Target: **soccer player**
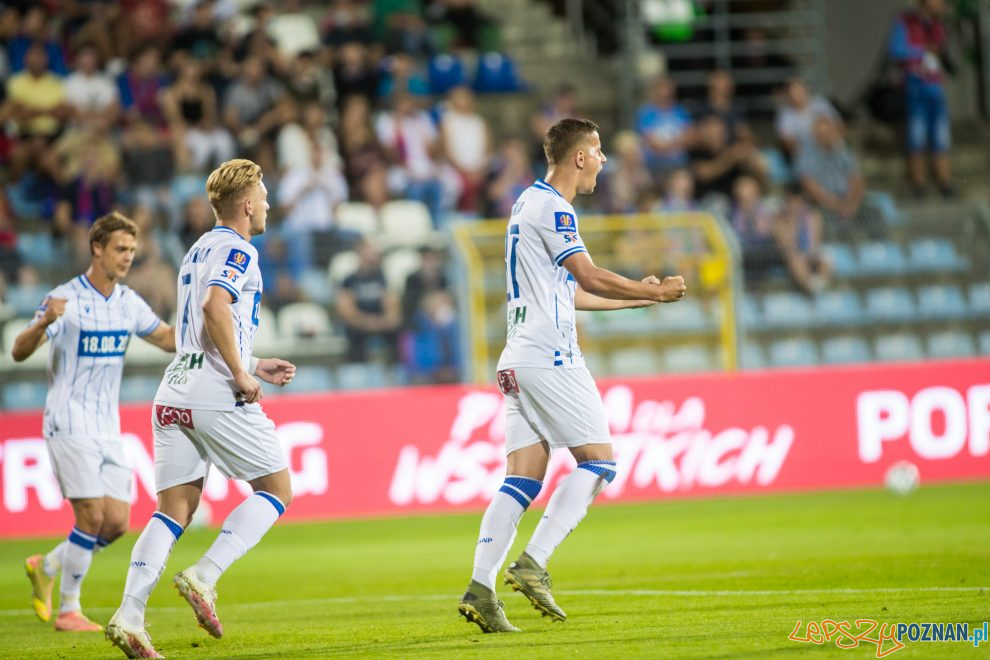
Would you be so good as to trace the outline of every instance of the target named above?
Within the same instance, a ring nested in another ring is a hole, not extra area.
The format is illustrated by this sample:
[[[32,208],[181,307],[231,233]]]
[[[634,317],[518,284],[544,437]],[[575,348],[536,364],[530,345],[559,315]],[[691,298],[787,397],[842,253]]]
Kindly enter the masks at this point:
[[[499,388],[506,397],[506,477],[484,514],[476,548],[472,579],[459,604],[459,612],[486,632],[519,632],[505,617],[502,602],[495,598],[495,579],[514,539],[520,518],[542,489],[551,449],[566,446],[577,461],[577,467],[559,483],[526,549],[506,570],[505,583],[522,592],[539,612],[555,621],[565,621],[566,613],[554,602],[547,565],[552,553],[584,517],[591,502],[617,474],[603,403],[576,341],[575,310],[615,310],[680,300],[686,291],[682,276],[660,279],[651,276],[638,283],[594,265],[579,234],[577,217],[571,202],[577,194],[591,194],[606,159],[595,123],[581,119],[563,119],[554,124],[545,135],[544,150],[549,167],[546,181],[538,180],[521,194],[511,211],[506,238],[508,322],[507,342],[497,367]]]
[[[119,281],[127,275],[135,256],[137,224],[117,212],[101,217],[92,225],[89,236],[92,261],[86,272],[53,289],[39,305],[33,323],[18,335],[11,352],[15,361],[24,361],[50,339],[48,366],[49,389],[44,412],[43,432],[61,492],[71,502],[75,524],[67,539],[46,554],[29,556],[24,564],[33,589],[32,600],[37,617],[46,622],[52,617],[51,595],[56,577],[61,572],[59,612],[54,625],[58,631],[99,631],[103,629],[82,614],[80,601],[81,587],[95,552],[113,542],[126,531],[129,519],[132,475],[121,438],[118,405],[125,351],[133,333],[168,352],[176,350],[173,328],[161,321],[142,298]]]
[[[177,355],[165,373],[155,398],[152,419],[158,506],[133,548],[121,605],[106,627],[106,637],[131,658],[159,658],[144,627],[146,602],[161,576],[170,553],[199,504],[208,467],[213,464],[228,478],[248,481],[254,492],[230,513],[214,543],[196,564],[177,573],[172,583],[191,606],[200,626],[216,639],[223,635],[215,607],[217,579],[238,559],[259,542],[291,502],[290,480],[285,458],[273,423],[261,409],[262,388],[256,377],[282,387],[294,378],[295,366],[281,359],[258,359],[251,356],[263,287],[257,252],[248,239],[265,231],[269,205],[260,167],[249,160],[237,159],[225,162],[210,174],[205,188],[218,223],[185,254],[179,273]]]

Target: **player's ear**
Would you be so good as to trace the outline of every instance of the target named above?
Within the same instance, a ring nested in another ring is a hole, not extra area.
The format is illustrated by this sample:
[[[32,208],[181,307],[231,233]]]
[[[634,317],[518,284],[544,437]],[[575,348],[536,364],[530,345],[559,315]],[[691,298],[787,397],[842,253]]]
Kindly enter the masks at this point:
[[[579,149],[575,154],[575,165],[579,170],[584,168],[585,162],[585,152],[583,149]]]

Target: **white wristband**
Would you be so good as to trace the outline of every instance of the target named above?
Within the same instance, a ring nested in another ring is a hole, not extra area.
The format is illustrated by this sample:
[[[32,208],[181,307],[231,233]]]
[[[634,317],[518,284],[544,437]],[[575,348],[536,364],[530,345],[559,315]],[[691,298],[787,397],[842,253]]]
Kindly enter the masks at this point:
[[[249,366],[249,374],[253,376],[256,372],[257,367],[260,361],[259,357],[251,356]]]

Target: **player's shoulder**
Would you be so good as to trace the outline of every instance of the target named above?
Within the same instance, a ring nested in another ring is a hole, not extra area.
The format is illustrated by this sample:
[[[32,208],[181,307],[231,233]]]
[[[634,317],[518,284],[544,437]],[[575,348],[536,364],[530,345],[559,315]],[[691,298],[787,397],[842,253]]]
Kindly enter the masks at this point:
[[[71,299],[76,297],[86,289],[86,285],[82,281],[85,275],[79,275],[56,286],[48,292],[47,297]]]
[[[533,221],[542,223],[553,217],[558,213],[569,213],[573,218],[574,212],[573,206],[554,189],[543,181],[538,180],[519,197],[522,204],[519,214],[524,218]]]

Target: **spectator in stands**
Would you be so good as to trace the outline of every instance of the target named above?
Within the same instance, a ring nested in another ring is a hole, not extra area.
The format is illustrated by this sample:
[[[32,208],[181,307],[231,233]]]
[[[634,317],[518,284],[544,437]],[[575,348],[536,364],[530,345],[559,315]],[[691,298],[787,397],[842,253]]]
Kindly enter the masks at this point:
[[[894,23],[889,46],[890,55],[900,63],[904,73],[906,103],[907,109],[908,165],[910,184],[918,197],[925,195],[925,166],[924,157],[926,150],[932,157],[936,184],[944,197],[954,196],[948,152],[950,145],[950,121],[944,81],[946,71],[951,73],[954,67],[947,50],[948,30],[942,17],[946,10],[945,0],[919,0],[917,8],[900,15]]]
[[[482,116],[475,111],[474,95],[467,87],[461,86],[451,90],[448,99],[449,103],[440,120],[440,133],[443,157],[456,171],[461,180],[462,192],[457,206],[461,211],[476,213],[478,209],[479,196],[483,186],[491,150],[491,140],[487,124]]]
[[[193,4],[191,20],[177,32],[171,44],[173,52],[185,51],[193,58],[199,60],[205,64],[215,62],[224,46],[218,30],[214,13],[215,4],[214,0],[199,0]]]
[[[171,86],[161,92],[161,101],[169,127],[171,140],[175,146],[176,162],[182,171],[207,172],[234,156],[236,147],[232,136],[219,122],[215,90],[203,80],[201,63],[197,60],[187,56],[181,58],[178,68],[178,76]]]
[[[419,269],[408,276],[403,291],[401,302],[402,315],[404,327],[408,328],[412,326],[416,314],[424,298],[431,293],[437,291],[444,291],[448,289],[448,282],[444,268],[444,251],[440,248],[424,244],[419,250],[421,259]]]
[[[395,360],[397,333],[402,322],[400,302],[394,292],[388,290],[381,266],[381,250],[369,239],[364,239],[357,244],[356,251],[359,257],[358,270],[344,280],[336,298],[337,313],[344,324],[348,343],[346,358],[348,362],[364,362],[374,358],[381,358],[390,362]]]
[[[456,306],[452,295],[447,290],[434,290],[423,297],[413,318],[409,329],[403,336],[403,361],[411,384],[431,384],[454,383],[460,380],[461,363],[460,338],[458,327]]]
[[[72,111],[71,106],[66,101],[64,81],[48,70],[48,56],[42,43],[36,43],[29,47],[24,55],[25,70],[12,76],[7,80],[7,99],[1,114],[3,121],[14,120],[20,137],[38,136],[48,140],[54,139],[62,130]]]
[[[663,188],[663,195],[660,201],[659,210],[666,213],[676,213],[698,210],[698,205],[695,199],[695,184],[693,175],[689,168],[679,168],[674,170],[668,175]]]
[[[373,40],[372,31],[368,11],[368,7],[365,3],[354,0],[333,0],[331,6],[323,20],[321,27],[323,32],[323,42],[329,46],[335,47],[348,42],[356,42],[369,45]]]
[[[691,167],[695,179],[696,195],[699,200],[718,203],[732,197],[736,180],[742,176],[751,176],[763,181],[766,175],[767,167],[760,153],[753,144],[739,141],[729,142],[727,125],[718,115],[709,115],[700,120],[697,129],[697,142],[690,153]]]
[[[789,189],[778,219],[776,223],[776,238],[783,252],[787,266],[792,277],[803,290],[812,294],[819,292],[827,286],[832,274],[832,265],[823,251],[821,242],[822,226],[821,214],[807,203],[800,186],[796,185]]]
[[[283,219],[282,229],[293,257],[306,265],[315,261],[325,266],[334,254],[348,247],[357,238],[351,231],[340,231],[335,221],[337,207],[348,198],[347,184],[342,174],[335,164],[325,161],[322,149],[310,148],[310,163],[297,165],[286,171],[279,182],[277,195]]]
[[[224,105],[224,122],[242,148],[254,155],[255,159],[264,169],[274,171],[273,141],[280,126],[292,120],[293,108],[284,86],[266,72],[264,62],[258,57],[253,55],[246,58],[240,68],[240,74],[227,90]]]
[[[98,53],[95,47],[85,45],[76,55],[74,72],[65,79],[65,94],[67,103],[72,107],[72,120],[86,130],[105,131],[115,124],[120,115],[119,92],[114,80],[100,70]]]
[[[331,68],[328,64],[325,50],[318,51],[305,51],[300,53],[290,61],[288,74],[285,78],[289,93],[297,106],[301,107],[310,103],[316,103],[328,108],[336,107],[336,92]]]
[[[818,117],[825,117],[838,122],[841,118],[833,105],[821,95],[812,95],[804,81],[799,78],[793,78],[785,86],[780,106],[776,116],[776,134],[785,155],[793,165],[802,146],[813,140],[813,124]]]
[[[485,14],[479,11],[472,0],[433,0],[426,9],[426,14],[429,21],[433,25],[446,27],[453,32],[454,37],[450,46],[454,48],[469,48],[477,51],[482,46],[482,36],[485,30],[489,28],[490,22]]]
[[[377,41],[384,44],[388,52],[404,52],[419,56],[429,54],[429,37],[423,17],[423,9],[421,0],[371,0],[374,36]]]
[[[802,148],[796,167],[796,173],[808,197],[824,211],[827,229],[844,233],[861,230],[873,235],[882,233],[881,218],[876,210],[864,204],[865,185],[857,159],[845,142],[837,121],[825,116],[818,116],[813,125],[814,139]]]
[[[163,212],[169,205],[170,185],[175,174],[175,162],[173,150],[150,123],[140,120],[131,124],[123,136],[122,140],[124,172],[127,178],[126,197],[125,201],[141,206],[145,206],[156,212]]]
[[[706,96],[695,114],[696,120],[709,115],[715,115],[722,119],[728,129],[728,138],[730,142],[755,143],[755,137],[746,120],[746,115],[735,99],[735,84],[730,72],[723,70],[715,70],[708,75]]]
[[[605,175],[602,182],[607,202],[606,211],[612,213],[633,213],[639,211],[644,198],[653,193],[654,183],[652,175],[646,167],[643,154],[638,137],[633,131],[622,131],[613,138],[612,143],[615,156],[609,159],[605,167]]]
[[[333,73],[337,101],[342,111],[345,100],[354,94],[365,97],[370,105],[375,100],[378,90],[378,75],[376,69],[371,65],[369,48],[362,44],[357,42],[350,42],[342,44],[338,51]]]
[[[693,144],[692,120],[689,113],[677,100],[675,83],[667,75],[654,79],[650,86],[648,102],[637,111],[636,128],[644,143],[647,166],[656,180],[660,180],[671,170],[685,165],[688,160],[688,150]]]
[[[18,35],[11,40],[7,46],[10,70],[14,74],[30,68],[27,60],[29,51],[36,46],[40,48],[46,56],[44,62],[45,69],[60,78],[68,75],[68,68],[62,47],[56,40],[52,38],[50,26],[47,22],[44,8],[42,4],[38,2],[27,9],[22,18]]]
[[[164,128],[167,122],[162,108],[159,102],[161,92],[168,86],[168,82],[162,70],[160,52],[155,46],[144,46],[133,58],[129,67],[117,79],[121,105],[124,109],[126,122],[146,121],[158,128]]]
[[[379,142],[384,147],[391,166],[388,173],[390,190],[394,195],[423,202],[429,208],[435,226],[442,222],[443,211],[442,207],[443,193],[436,157],[439,153],[438,133],[429,115],[418,107],[416,99],[407,92],[397,92],[394,97],[391,111],[384,112],[378,117],[375,128]]]
[[[304,297],[300,283],[305,266],[295,253],[286,232],[274,231],[258,240],[259,264],[263,280],[266,284],[265,291],[266,304],[276,311],[287,304],[303,301]]]
[[[184,207],[181,220],[179,224],[179,235],[188,252],[193,244],[215,225],[216,221],[206,196],[194,196],[187,201]]]
[[[384,103],[390,101],[394,93],[403,92],[418,96],[424,96],[430,94],[428,76],[420,62],[408,54],[404,53],[397,53],[385,58],[379,65],[380,74],[377,95]]]
[[[502,143],[499,154],[494,158],[489,174],[486,192],[486,213],[487,217],[508,218],[513,205],[523,191],[534,183],[536,176],[533,170],[526,145],[518,138],[510,138]]]
[[[296,121],[285,126],[279,131],[276,147],[279,170],[284,172],[292,168],[309,166],[312,161],[312,151],[316,149],[322,152],[322,162],[339,170],[343,170],[344,164],[338,149],[338,140],[328,124],[325,106],[317,101],[310,101],[299,107]]]
[[[734,180],[730,220],[742,249],[743,255],[743,267],[748,283],[759,285],[771,270],[784,264],[784,258],[777,239],[776,215],[763,198],[760,184],[754,177],[743,175]]]
[[[55,155],[61,163],[59,178],[61,185],[58,203],[55,208],[54,225],[58,233],[69,233],[77,224],[80,235],[87,233],[90,225],[97,219],[113,210],[117,202],[116,182],[120,172],[120,154],[116,145],[109,137],[91,133],[74,132],[61,139],[55,147]]]
[[[339,138],[345,165],[345,175],[354,201],[364,201],[379,210],[388,200],[387,167],[385,151],[378,141],[371,123],[370,104],[367,97],[360,95],[354,95],[345,100],[342,110],[339,131]]]

